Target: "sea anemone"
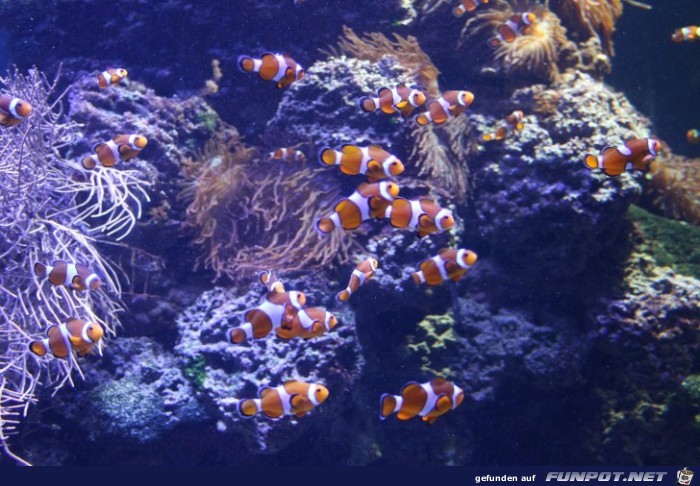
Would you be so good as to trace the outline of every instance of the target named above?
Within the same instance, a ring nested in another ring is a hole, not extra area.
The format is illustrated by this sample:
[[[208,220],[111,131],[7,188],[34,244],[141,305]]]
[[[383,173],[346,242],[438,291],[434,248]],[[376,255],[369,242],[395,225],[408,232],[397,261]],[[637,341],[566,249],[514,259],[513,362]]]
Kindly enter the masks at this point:
[[[493,38],[498,27],[503,25],[513,16],[528,13],[534,14],[536,18],[531,24],[524,27],[521,33],[511,42],[500,42],[494,52],[494,60],[509,74],[524,73],[550,80],[555,79],[559,72],[557,65],[560,50],[567,43],[566,30],[561,26],[559,18],[544,5],[526,0],[496,0],[491,8],[477,10],[474,16],[466,23],[462,33],[462,42],[475,37]]]

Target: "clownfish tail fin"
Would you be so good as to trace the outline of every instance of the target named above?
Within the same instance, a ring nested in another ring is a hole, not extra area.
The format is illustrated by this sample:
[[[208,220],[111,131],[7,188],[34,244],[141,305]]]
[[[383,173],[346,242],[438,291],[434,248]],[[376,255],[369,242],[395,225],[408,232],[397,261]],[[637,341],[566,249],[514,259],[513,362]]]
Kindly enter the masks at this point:
[[[348,301],[349,298],[351,294],[350,290],[346,288],[346,289],[340,292],[336,295],[336,300],[342,303]]]
[[[385,394],[381,395],[380,402],[380,419],[384,420],[392,414],[396,409],[397,402],[395,396],[390,394]]]
[[[249,56],[245,55],[240,55],[237,59],[237,64],[240,71],[245,73],[249,73],[254,71],[255,64],[253,59]]]
[[[318,219],[315,224],[315,228],[318,233],[322,235],[326,235],[330,233],[335,229],[335,225],[332,219],[327,217],[323,217]]]
[[[322,165],[331,166],[336,165],[337,156],[336,151],[332,148],[328,147],[324,149],[320,152],[319,160]]]
[[[42,263],[38,262],[37,262],[34,267],[35,274],[39,277],[44,277],[46,274],[46,265]]]
[[[486,142],[488,142],[494,140],[495,137],[491,134],[485,134],[482,136],[482,140]]]
[[[594,169],[600,168],[601,164],[600,165],[600,160],[598,156],[590,154],[586,154],[584,161],[584,165],[589,169],[593,170]]]
[[[31,342],[30,342],[28,347],[31,352],[36,355],[42,357],[46,355],[47,353],[47,349],[43,342],[41,341],[33,341]]]
[[[412,275],[413,280],[416,285],[420,285],[425,282],[425,279],[422,271],[417,271],[419,272],[413,272]]]
[[[358,103],[361,108],[366,112],[373,112],[377,109],[377,105],[371,97],[365,96],[359,99]]]
[[[94,160],[93,156],[90,156],[83,158],[81,162],[82,166],[87,170],[93,170],[96,166],[95,160]]]
[[[246,399],[238,402],[237,407],[238,412],[241,417],[248,418],[252,417],[260,411],[255,399]]]

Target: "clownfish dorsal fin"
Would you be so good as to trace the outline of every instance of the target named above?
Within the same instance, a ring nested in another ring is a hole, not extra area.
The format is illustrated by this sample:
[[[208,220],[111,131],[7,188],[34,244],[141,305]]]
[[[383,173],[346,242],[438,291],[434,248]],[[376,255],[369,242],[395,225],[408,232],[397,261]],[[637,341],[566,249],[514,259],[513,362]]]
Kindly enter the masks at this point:
[[[438,386],[443,384],[447,381],[445,378],[441,377],[437,377],[432,380],[431,379],[431,384],[435,386]]]
[[[298,380],[290,379],[285,381],[284,384],[285,387],[291,385],[297,384],[300,383]]]
[[[410,381],[403,386],[400,393],[402,397],[407,395],[405,394],[409,394],[417,388],[421,388],[421,384],[415,381]]]
[[[352,155],[357,153],[361,151],[361,150],[357,145],[347,144],[346,144],[341,147],[341,151],[345,154]]]
[[[57,325],[53,325],[49,327],[46,332],[46,337],[50,337],[49,338],[54,334],[55,330],[58,330],[58,326]]]
[[[92,148],[93,152],[96,152],[99,148],[101,146],[107,144],[104,142],[98,142],[100,143],[96,143]]]
[[[604,155],[607,151],[611,150],[615,150],[615,147],[610,146],[606,146],[600,151],[601,155]]]
[[[383,152],[385,152],[385,151],[380,145],[376,144],[371,144],[367,147],[369,151],[373,149],[376,150]]]
[[[378,97],[381,97],[382,93],[386,91],[391,91],[390,88],[386,87],[382,87],[378,89],[377,92]]]
[[[350,202],[348,199],[343,199],[339,202],[338,202],[334,208],[334,212],[341,213]]]
[[[274,391],[274,388],[267,386],[261,386],[258,391],[258,395],[260,399],[264,399],[268,394]]]

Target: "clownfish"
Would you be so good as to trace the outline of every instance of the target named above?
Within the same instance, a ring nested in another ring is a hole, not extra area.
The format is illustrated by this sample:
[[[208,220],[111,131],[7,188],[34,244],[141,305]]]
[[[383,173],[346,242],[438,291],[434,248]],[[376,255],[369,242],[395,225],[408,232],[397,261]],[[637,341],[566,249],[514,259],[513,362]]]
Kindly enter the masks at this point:
[[[263,80],[276,82],[275,86],[279,89],[289,86],[294,82],[302,79],[305,73],[303,68],[288,54],[282,54],[264,53],[260,60],[244,55],[238,56],[238,66],[241,71],[247,73],[258,73]]]
[[[285,321],[276,331],[278,337],[282,339],[291,339],[295,337],[300,337],[304,339],[310,339],[319,336],[336,327],[337,323],[337,319],[334,314],[322,308],[312,307],[299,310],[296,316],[290,321]]]
[[[483,4],[487,4],[490,0],[460,0],[460,4],[453,9],[453,13],[456,17],[460,17],[467,12],[471,12],[475,10],[479,5]]]
[[[518,36],[523,35],[523,31],[533,24],[537,19],[536,15],[531,12],[526,12],[521,14],[512,16],[503,24],[496,28],[496,36],[490,39],[490,43],[492,47],[499,47],[503,42],[508,43],[513,43]]]
[[[104,89],[111,85],[115,85],[121,82],[128,74],[126,69],[120,68],[110,68],[98,74],[97,75],[98,83],[100,88]]]
[[[391,89],[386,87],[378,89],[376,98],[366,96],[359,99],[358,104],[365,112],[373,112],[379,109],[384,113],[389,114],[393,114],[398,110],[403,117],[409,116],[414,109],[424,104],[426,100],[425,94],[421,91],[417,89],[408,87],[403,84]]]
[[[274,160],[281,160],[288,163],[293,162],[303,162],[306,160],[306,156],[302,151],[290,148],[279,148],[269,153],[269,157]]]
[[[453,90],[444,92],[440,98],[433,100],[428,103],[426,112],[416,115],[414,119],[419,126],[425,126],[432,122],[437,125],[445,123],[449,118],[457,116],[465,111],[474,102],[474,94],[468,91],[459,91]]]
[[[236,345],[250,338],[259,339],[265,337],[272,331],[282,326],[284,322],[288,322],[294,319],[298,311],[306,305],[306,297],[302,292],[296,291],[289,292],[269,292],[261,305],[246,312],[243,317],[245,322],[239,326],[232,329],[229,333],[230,342]]]
[[[334,212],[330,216],[319,218],[315,226],[318,232],[322,234],[327,234],[340,227],[346,230],[353,230],[359,227],[363,222],[373,218],[384,219],[386,210],[398,195],[399,187],[395,182],[383,181],[378,183],[364,183],[359,185],[357,189],[350,197],[342,199],[334,208]]]
[[[700,143],[700,130],[696,129],[691,129],[686,132],[687,141],[692,144],[696,144]]]
[[[371,279],[378,267],[378,261],[374,258],[371,257],[364,260],[356,266],[352,273],[347,288],[336,295],[336,299],[340,302],[346,302],[354,292],[356,292],[363,284]]]
[[[431,199],[427,198],[423,198],[416,200],[409,200],[399,197],[393,201],[391,206],[386,209],[385,213],[385,217],[390,219],[391,225],[397,228],[409,228],[414,230],[418,230],[418,234],[421,238],[429,234],[447,230],[454,226],[455,221],[451,211],[441,207]]]
[[[87,267],[81,264],[69,264],[62,260],[58,260],[49,265],[37,262],[34,269],[36,275],[42,278],[48,275],[48,279],[51,284],[58,286],[63,285],[75,291],[84,291],[88,289],[94,290],[100,288],[102,283],[99,277]]]
[[[461,279],[466,272],[477,260],[477,255],[472,251],[464,249],[454,249],[442,248],[437,255],[420,263],[418,272],[412,273],[412,277],[417,286],[425,282],[430,286],[436,286],[449,279],[456,282]]]
[[[522,121],[524,115],[522,111],[517,110],[505,117],[505,123],[492,134],[486,134],[481,137],[485,141],[490,141],[494,140],[499,141],[503,139],[511,132],[519,131],[523,129],[524,125]]]
[[[261,412],[268,418],[277,419],[285,415],[293,415],[298,418],[303,417],[308,412],[325,401],[330,393],[324,385],[290,380],[277,387],[262,387],[259,392],[259,399],[247,399],[239,401],[237,407],[238,413],[243,417],[249,418]]]
[[[409,382],[402,389],[400,395],[382,394],[380,401],[380,419],[384,420],[395,412],[399,420],[408,420],[414,417],[419,416],[426,422],[432,425],[438,417],[458,407],[463,402],[464,396],[463,390],[444,378],[439,377],[425,383]]]
[[[700,40],[700,26],[687,26],[675,30],[672,35],[672,41],[677,43],[684,42],[691,42]]]
[[[11,127],[16,125],[32,113],[32,106],[27,102],[21,99],[8,95],[0,95],[0,126],[5,127]]]
[[[661,148],[661,143],[657,140],[650,138],[646,139],[631,139],[616,147],[606,147],[602,149],[600,155],[587,154],[584,160],[584,164],[589,170],[602,169],[605,174],[609,176],[617,176],[621,174],[625,171],[640,170],[644,171],[648,169],[649,163],[656,158]]]
[[[93,147],[94,154],[84,158],[81,163],[85,169],[90,170],[94,169],[98,162],[105,167],[112,167],[118,162],[128,160],[138,155],[142,149],[146,146],[148,141],[145,136],[134,134],[121,134],[106,142],[100,142]]]
[[[269,271],[264,271],[259,274],[259,279],[262,284],[266,286],[268,292],[284,293],[285,289],[284,285],[281,281],[272,270],[267,270]]]
[[[404,165],[397,157],[384,150],[380,146],[372,144],[367,147],[361,147],[347,144],[342,146],[341,151],[337,151],[331,148],[326,148],[322,150],[319,157],[321,163],[330,166],[338,165],[343,173],[349,175],[353,175],[364,174],[368,176],[370,182],[398,175],[404,172]]]
[[[37,356],[44,356],[50,351],[55,358],[65,358],[69,355],[71,350],[74,350],[78,356],[82,357],[88,354],[92,348],[104,335],[104,331],[99,323],[86,322],[74,317],[70,317],[65,324],[55,325],[49,326],[46,339],[33,341],[29,345],[29,350]]]

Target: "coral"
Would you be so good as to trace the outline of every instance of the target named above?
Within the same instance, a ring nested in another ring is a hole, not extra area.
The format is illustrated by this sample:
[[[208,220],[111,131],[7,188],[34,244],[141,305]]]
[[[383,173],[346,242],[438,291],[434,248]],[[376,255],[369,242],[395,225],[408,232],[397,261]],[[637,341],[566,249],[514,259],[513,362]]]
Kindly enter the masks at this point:
[[[668,266],[678,273],[700,279],[700,227],[687,225],[683,223],[653,215],[635,206],[631,206],[628,213],[632,221],[638,225],[643,252],[652,257],[658,266]]]
[[[261,268],[277,268],[288,271],[303,269],[308,271],[334,263],[349,261],[351,249],[357,246],[352,237],[338,231],[323,239],[314,228],[315,220],[330,211],[332,205],[341,195],[336,189],[325,184],[320,174],[324,171],[277,164],[272,161],[263,162],[256,155],[255,150],[243,146],[235,131],[227,131],[214,136],[197,160],[184,163],[184,173],[191,183],[180,193],[183,199],[191,201],[187,209],[188,225],[198,233],[194,243],[203,247],[202,266],[214,270],[216,279],[224,277],[234,280],[249,277]],[[250,171],[251,166],[259,167],[266,163],[270,169]]]
[[[689,222],[696,225],[700,225],[700,178],[700,159],[690,159],[663,152],[651,165],[650,169],[651,179],[647,194],[651,200],[650,205],[659,210],[666,216]]]
[[[558,17],[544,5],[526,0],[507,1],[503,0],[493,0],[491,8],[478,9],[465,25],[462,34],[462,43],[476,39],[487,40],[495,35],[495,29],[506,22],[511,16],[529,12],[535,13],[537,20],[523,30],[522,35],[517,36],[513,42],[501,42],[495,49],[492,59],[507,73],[512,74],[516,73],[532,75],[539,78],[550,80],[556,78],[559,73],[557,65],[560,51],[567,42],[566,31],[561,25]]]
[[[179,337],[175,350],[183,366],[190,366],[194,359],[204,362],[197,365],[204,377],[201,389],[202,398],[219,422],[219,431],[232,433],[238,448],[253,453],[275,453],[299,438],[303,432],[318,434],[332,427],[350,404],[348,389],[357,384],[364,362],[351,311],[336,312],[339,324],[333,331],[312,340],[282,340],[273,335],[253,341],[248,345],[232,345],[226,338],[226,332],[239,323],[242,311],[256,305],[265,288],[258,284],[245,295],[234,289],[216,288],[201,294],[195,303],[177,318]],[[252,420],[241,418],[236,411],[237,400],[256,396],[258,388],[264,385],[276,386],[288,379],[322,383],[331,390],[331,400],[302,419],[287,418],[274,423],[260,415]],[[314,306],[319,304],[313,297],[323,292],[329,282],[317,281],[315,286],[294,287],[293,282],[284,282],[289,289],[303,289]]]
[[[75,175],[75,164],[65,157],[64,153],[80,136],[77,124],[65,120],[63,103],[66,92],[57,93],[58,75],[52,82],[34,68],[25,75],[17,71],[0,80],[3,90],[28,101],[33,107],[32,115],[14,128],[0,130],[0,156],[3,160],[0,170],[1,201],[0,208],[0,269],[3,275],[0,286],[0,312],[3,318],[0,324],[0,388],[3,394],[0,399],[2,425],[13,426],[11,415],[21,410],[25,415],[40,380],[44,386],[57,390],[67,383],[73,383],[73,373],[83,374],[78,362],[74,356],[66,360],[47,358],[39,359],[27,352],[27,342],[44,333],[49,326],[65,322],[68,317],[75,316],[100,323],[112,335],[119,323],[117,315],[122,309],[120,298],[123,275],[120,268],[104,256],[97,246],[110,241],[90,233],[92,221],[81,220],[76,205],[77,194],[61,191]],[[102,288],[81,294],[70,292],[63,286],[53,286],[35,276],[33,270],[35,262],[50,262],[56,259],[85,263],[99,274],[103,283]],[[122,202],[94,199],[85,203],[84,209],[96,203],[103,208]],[[7,447],[7,428],[0,435],[3,447]],[[122,245],[123,255],[128,255],[128,248]],[[129,188],[121,186],[121,190],[128,192]]]

